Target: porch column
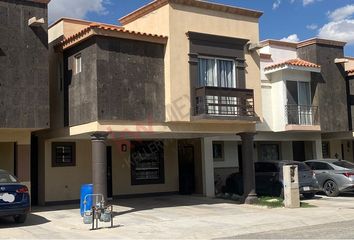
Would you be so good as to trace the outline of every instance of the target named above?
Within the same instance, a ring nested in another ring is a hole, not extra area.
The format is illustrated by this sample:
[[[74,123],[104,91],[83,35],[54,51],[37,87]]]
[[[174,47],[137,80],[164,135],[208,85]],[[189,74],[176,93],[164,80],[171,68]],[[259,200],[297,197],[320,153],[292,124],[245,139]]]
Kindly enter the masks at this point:
[[[203,185],[203,194],[208,197],[215,197],[214,173],[213,152],[212,147],[212,139],[208,138],[202,138],[202,165]]]
[[[314,158],[317,159],[323,159],[322,145],[322,141],[321,139],[317,139],[313,142]]]
[[[15,148],[16,156],[15,154],[16,167],[15,171],[18,178],[21,182],[26,184],[30,190],[30,180],[31,182],[30,175],[30,170],[31,166],[30,165],[31,151],[31,147],[28,143],[28,145],[19,144],[15,144]]]
[[[251,204],[255,203],[256,200],[257,202],[257,195],[255,189],[255,177],[254,158],[253,153],[254,141],[254,137],[255,133],[239,133],[241,134],[237,134],[241,137],[242,143],[242,159],[243,181],[244,195],[245,203],[247,204]]]
[[[108,134],[106,133],[100,133],[98,132],[91,135],[92,147],[92,168],[93,184],[94,194],[101,194],[104,196],[104,200],[106,203],[107,199],[107,167],[106,148],[106,144],[105,142],[107,138]]]

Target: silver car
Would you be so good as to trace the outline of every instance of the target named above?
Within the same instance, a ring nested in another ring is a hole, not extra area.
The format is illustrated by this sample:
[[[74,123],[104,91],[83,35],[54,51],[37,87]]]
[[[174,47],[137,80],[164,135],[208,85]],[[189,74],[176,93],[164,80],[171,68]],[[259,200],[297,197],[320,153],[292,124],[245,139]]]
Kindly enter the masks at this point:
[[[344,160],[332,159],[323,159],[321,160],[310,160],[305,162],[315,173],[320,186],[323,191],[327,196],[334,197],[338,196],[342,192],[354,192],[354,164],[350,162]]]

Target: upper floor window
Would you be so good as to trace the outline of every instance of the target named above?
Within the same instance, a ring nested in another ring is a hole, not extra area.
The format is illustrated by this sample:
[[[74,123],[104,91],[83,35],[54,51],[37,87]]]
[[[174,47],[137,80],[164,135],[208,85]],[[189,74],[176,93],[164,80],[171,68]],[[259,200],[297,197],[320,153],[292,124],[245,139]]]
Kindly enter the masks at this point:
[[[293,105],[310,106],[311,104],[310,84],[309,82],[294,81],[288,81],[286,82],[287,94],[287,104],[289,105]]]
[[[310,82],[296,81],[286,81],[287,99],[286,111],[287,115],[287,124],[304,125],[312,125],[317,124],[318,120],[317,107],[312,106],[311,93],[310,86]]]
[[[199,80],[198,85],[201,86],[221,87],[230,88],[236,88],[236,83],[235,64],[234,60],[217,58],[207,57],[200,57],[198,61],[199,71]]]
[[[74,64],[75,74],[81,73],[82,69],[82,59],[81,54],[77,54],[76,56],[75,54],[74,60],[75,58]]]

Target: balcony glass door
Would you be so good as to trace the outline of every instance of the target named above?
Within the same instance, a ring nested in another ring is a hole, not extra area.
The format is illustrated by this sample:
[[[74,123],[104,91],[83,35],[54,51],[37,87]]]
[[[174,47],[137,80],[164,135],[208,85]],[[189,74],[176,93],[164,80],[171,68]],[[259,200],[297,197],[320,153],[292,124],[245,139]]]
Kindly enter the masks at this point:
[[[287,116],[288,124],[309,125],[313,125],[313,118],[311,98],[310,89],[310,82],[292,81],[286,81],[287,95]]]
[[[199,87],[213,87],[232,88],[236,88],[236,84],[235,65],[233,60],[214,58],[204,57],[199,59]],[[206,96],[205,104],[208,114],[217,115],[237,115],[237,98],[224,96],[225,97],[213,96]]]
[[[310,87],[309,82],[298,82],[299,92],[299,120],[301,125],[313,125],[312,116],[311,98],[310,95]]]

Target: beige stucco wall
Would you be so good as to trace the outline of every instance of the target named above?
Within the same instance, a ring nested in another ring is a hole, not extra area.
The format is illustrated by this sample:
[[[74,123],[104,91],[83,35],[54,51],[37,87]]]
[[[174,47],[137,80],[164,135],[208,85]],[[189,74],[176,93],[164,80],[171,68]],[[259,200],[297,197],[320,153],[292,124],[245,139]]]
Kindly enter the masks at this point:
[[[72,167],[52,167],[51,158],[51,147],[52,141],[45,141],[45,202],[76,200],[80,198],[80,188],[82,184],[92,183],[92,169],[91,140],[76,140],[76,166]],[[120,151],[120,144],[113,141],[106,143],[112,147],[112,171],[113,195],[126,195],[163,192],[174,192],[178,191],[178,165],[177,140],[165,140],[165,157],[164,161],[165,177],[165,184],[141,185],[131,186],[130,151],[124,152]]]
[[[31,130],[29,129],[1,129],[0,132],[0,142],[17,142],[17,144],[22,145],[26,145],[31,143]]]
[[[52,141],[45,141],[45,202],[57,201],[75,200],[80,198],[80,188],[82,184],[86,184],[91,182],[92,175],[91,152],[91,142],[88,140],[83,140],[79,141],[76,141],[76,166],[72,167],[52,167],[52,153],[51,149]]]
[[[350,70],[354,69],[354,58],[348,58],[349,61],[346,63],[345,64],[345,68],[346,70]]]
[[[12,142],[1,142],[0,145],[0,169],[2,169],[14,174],[14,143]]]
[[[331,158],[335,158],[336,152],[339,156],[340,158],[341,154],[341,140],[331,140],[329,141],[330,145],[330,156]]]
[[[156,10],[126,25],[126,28],[161,34],[166,34],[169,38],[166,48],[165,65],[166,75],[165,73],[166,97],[166,109],[167,121],[190,121],[190,84],[188,56],[189,50],[189,41],[186,35],[187,31],[192,31],[211,34],[239,38],[249,39],[253,43],[258,43],[259,39],[258,19],[221,12],[176,4],[170,4]],[[251,55],[246,53],[246,62],[247,66],[246,73],[246,87],[255,90],[255,106],[257,115],[262,117],[261,104],[261,87],[260,82],[259,59],[259,54],[255,52]],[[172,114],[172,112],[179,110],[178,114]]]

